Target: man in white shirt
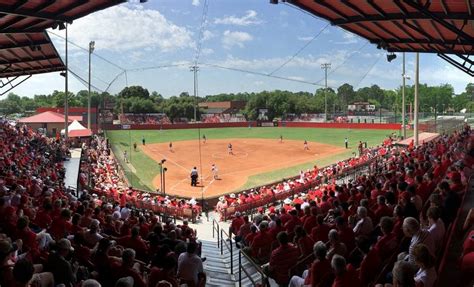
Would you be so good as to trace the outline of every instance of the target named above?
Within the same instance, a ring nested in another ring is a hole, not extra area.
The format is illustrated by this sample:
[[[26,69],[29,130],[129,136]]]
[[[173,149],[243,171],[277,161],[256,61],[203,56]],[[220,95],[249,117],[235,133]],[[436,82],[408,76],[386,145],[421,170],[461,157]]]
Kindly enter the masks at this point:
[[[404,219],[402,227],[404,234],[411,239],[408,251],[408,254],[404,253],[399,254],[399,260],[403,260],[408,261],[413,264],[414,264],[413,250],[416,245],[421,243],[425,244],[431,253],[432,254],[436,254],[435,245],[432,236],[428,231],[421,229],[419,221],[412,217],[408,217]]]
[[[426,230],[430,233],[435,245],[436,250],[440,250],[442,247],[443,242],[445,234],[445,227],[444,222],[440,219],[441,213],[440,209],[437,207],[430,207],[427,212],[428,222],[429,220],[429,226]]]
[[[185,282],[194,282],[194,286],[201,286],[200,281],[205,280],[205,274],[203,270],[203,265],[202,261],[200,257],[196,255],[197,244],[193,242],[187,243],[187,251],[179,255],[178,262],[178,268],[177,273],[179,278]]]
[[[355,236],[359,236],[361,235],[366,236],[370,236],[373,230],[373,224],[371,218],[367,216],[367,210],[364,206],[359,206],[357,210],[357,214],[359,218],[359,221],[358,221],[353,229]]]
[[[130,217],[131,213],[130,204],[126,203],[128,204],[124,205],[126,206],[122,208],[120,212],[121,216],[122,221],[123,220],[127,220]]]

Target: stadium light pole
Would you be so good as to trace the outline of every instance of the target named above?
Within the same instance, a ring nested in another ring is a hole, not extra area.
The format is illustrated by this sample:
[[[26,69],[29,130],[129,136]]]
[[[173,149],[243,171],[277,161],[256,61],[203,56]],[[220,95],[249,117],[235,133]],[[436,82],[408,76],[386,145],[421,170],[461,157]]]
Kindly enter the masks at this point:
[[[69,110],[68,105],[68,28],[68,24],[66,21],[65,26],[65,70],[64,74],[65,78],[65,106],[64,110],[65,116],[65,138],[67,141],[68,137],[68,123],[69,125],[68,118],[68,114]]]
[[[90,41],[89,46],[89,60],[88,87],[88,111],[87,109],[88,115],[88,126],[87,126],[90,131],[91,127],[91,56],[94,50],[95,46],[95,41]]]
[[[195,101],[194,106],[194,121],[196,124],[197,118],[197,72],[199,71],[199,67],[196,65],[194,65],[190,67],[190,71],[192,71],[194,75],[194,97]]]
[[[325,70],[325,104],[325,118],[324,122],[327,122],[327,91],[328,87],[327,80],[327,75],[328,69],[332,68],[331,67],[331,63],[324,63],[320,65],[323,70]]]
[[[405,116],[406,118],[405,109],[405,88],[406,84],[405,82],[406,78],[405,69],[405,52],[403,52],[403,56],[402,81],[402,125],[403,135],[403,139],[406,139],[406,129]]]
[[[414,106],[414,146],[418,146],[419,142],[418,129],[418,123],[419,97],[419,54],[417,51],[416,55],[415,68],[415,85]]]

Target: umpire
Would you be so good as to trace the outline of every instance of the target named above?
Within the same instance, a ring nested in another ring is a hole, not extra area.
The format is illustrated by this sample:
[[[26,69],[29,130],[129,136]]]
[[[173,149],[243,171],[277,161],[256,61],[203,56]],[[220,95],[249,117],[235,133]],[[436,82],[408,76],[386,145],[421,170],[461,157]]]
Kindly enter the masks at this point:
[[[194,168],[192,169],[190,174],[191,180],[191,186],[197,186],[198,172],[197,168],[196,167],[192,167]]]

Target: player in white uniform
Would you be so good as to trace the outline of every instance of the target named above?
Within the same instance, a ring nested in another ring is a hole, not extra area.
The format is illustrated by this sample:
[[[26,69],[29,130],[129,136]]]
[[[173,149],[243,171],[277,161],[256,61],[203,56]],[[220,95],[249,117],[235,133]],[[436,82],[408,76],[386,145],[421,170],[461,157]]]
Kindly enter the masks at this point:
[[[219,178],[218,175],[218,169],[216,165],[214,164],[212,164],[211,169],[213,176],[214,180],[217,180]]]

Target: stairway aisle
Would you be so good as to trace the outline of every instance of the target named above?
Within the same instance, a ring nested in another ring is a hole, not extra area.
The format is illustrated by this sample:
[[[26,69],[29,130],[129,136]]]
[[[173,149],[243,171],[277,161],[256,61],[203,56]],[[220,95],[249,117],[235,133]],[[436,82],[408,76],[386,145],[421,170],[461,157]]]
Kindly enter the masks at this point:
[[[206,286],[236,287],[235,276],[230,274],[230,266],[227,265],[223,259],[220,253],[220,249],[218,249],[216,241],[210,241],[202,240],[202,256],[208,259],[203,263],[205,271],[207,275],[207,281]]]

